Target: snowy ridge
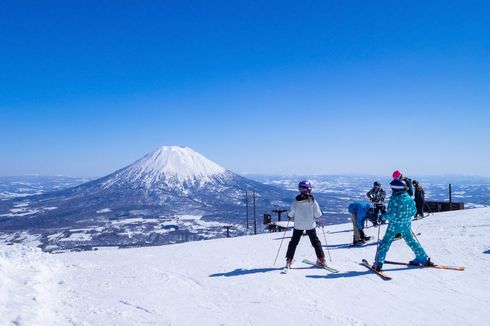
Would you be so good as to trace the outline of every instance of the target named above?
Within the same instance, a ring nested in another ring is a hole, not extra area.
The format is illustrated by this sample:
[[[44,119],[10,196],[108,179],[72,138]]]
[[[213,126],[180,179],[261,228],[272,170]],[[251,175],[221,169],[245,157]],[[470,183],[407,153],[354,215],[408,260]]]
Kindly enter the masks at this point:
[[[188,147],[170,146],[163,146],[145,156],[129,166],[115,173],[115,176],[106,181],[104,185],[106,187],[118,182],[137,183],[144,185],[147,189],[156,185],[164,183],[168,185],[172,182],[176,182],[181,184],[186,183],[194,184],[195,183],[202,185],[213,180],[220,175],[224,175],[228,170],[210,160]]]
[[[466,266],[465,272],[430,269],[422,269],[385,265],[385,272],[394,279],[386,282],[359,264],[361,259],[373,260],[376,249],[375,242],[360,248],[349,248],[352,237],[352,224],[329,225],[324,229],[333,261],[331,265],[341,272],[335,274],[300,263],[305,258],[314,259],[314,251],[306,237],[302,239],[297,249],[293,267],[287,275],[280,275],[288,239],[283,244],[278,265],[272,266],[283,233],[194,242],[175,245],[118,250],[113,249],[54,255],[44,254],[25,247],[0,245],[0,299],[0,325],[8,325],[17,319],[28,325],[188,325],[327,325],[332,326],[357,325],[398,326],[427,325],[487,325],[490,318],[490,280],[487,275],[490,268],[490,245],[487,240],[490,229],[490,207],[436,214],[413,223],[413,231],[422,233],[418,238],[433,260],[439,264]],[[413,256],[403,240],[392,243],[387,259],[405,262]],[[42,279],[44,288],[37,300],[32,300],[33,284],[38,284]],[[51,273],[52,281],[37,272],[48,265],[57,267]],[[376,236],[378,230],[371,227],[366,230],[367,235]],[[40,307],[47,309],[50,316],[40,315]],[[323,233],[320,227],[317,231],[325,249]],[[386,226],[380,231],[383,237]]]
[[[56,315],[59,296],[57,292],[58,286],[54,282],[54,277],[59,270],[60,263],[43,254],[40,249],[26,246],[14,245],[10,246],[2,246],[0,250],[0,300],[0,325],[61,325],[61,319]]]

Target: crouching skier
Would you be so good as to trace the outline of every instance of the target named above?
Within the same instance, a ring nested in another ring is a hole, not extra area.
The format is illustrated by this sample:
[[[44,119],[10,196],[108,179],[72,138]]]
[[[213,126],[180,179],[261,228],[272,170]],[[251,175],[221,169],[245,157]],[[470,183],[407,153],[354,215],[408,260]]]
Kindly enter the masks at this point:
[[[383,238],[380,242],[373,268],[379,271],[381,271],[387,253],[396,234],[400,233],[407,244],[415,254],[416,258],[408,263],[412,265],[424,265],[429,266],[433,264],[419,242],[415,240],[412,234],[411,226],[412,218],[416,211],[414,200],[408,195],[405,181],[398,179],[394,179],[390,184],[391,188],[393,192],[389,202],[387,212],[381,218],[389,222],[387,230]]]
[[[295,199],[291,206],[288,216],[294,219],[294,229],[292,238],[289,243],[286,256],[287,268],[289,268],[292,262],[295,252],[297,246],[303,233],[305,230],[315,251],[317,258],[317,264],[324,266],[325,264],[325,255],[320,241],[316,234],[316,220],[322,216],[322,213],[317,202],[311,194],[312,186],[310,181],[306,180],[300,182],[298,186],[300,193]]]
[[[373,209],[371,204],[363,202],[353,202],[349,205],[348,210],[351,215],[351,219],[353,224],[353,246],[359,246],[364,245],[366,241],[370,240],[371,237],[365,235],[364,230],[364,224],[368,216],[369,215],[373,214]]]

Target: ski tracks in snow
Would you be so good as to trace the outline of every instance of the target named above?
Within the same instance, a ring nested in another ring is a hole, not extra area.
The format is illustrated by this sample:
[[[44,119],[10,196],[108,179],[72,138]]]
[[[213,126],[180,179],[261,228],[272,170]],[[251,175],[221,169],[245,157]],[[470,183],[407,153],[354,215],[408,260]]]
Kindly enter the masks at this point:
[[[73,265],[65,281],[67,295],[70,299],[66,314],[76,320],[83,320],[89,325],[100,325],[109,319],[113,325],[179,325],[181,316],[189,316],[188,320],[192,320],[196,324],[211,324],[206,322],[208,315],[218,316],[223,314],[227,307],[221,307],[216,304],[214,298],[210,297],[206,289],[206,276],[203,281],[192,276],[195,272],[195,266],[189,265],[177,271],[168,271],[168,262],[150,254],[137,256],[132,260],[125,259],[128,250],[113,250],[109,252],[99,252],[96,258],[90,253],[76,253],[66,254],[60,257],[76,256],[77,265]],[[188,304],[191,296],[193,305]],[[229,323],[223,319],[224,325]],[[147,248],[151,251],[156,248]],[[67,263],[72,259],[68,258]]]

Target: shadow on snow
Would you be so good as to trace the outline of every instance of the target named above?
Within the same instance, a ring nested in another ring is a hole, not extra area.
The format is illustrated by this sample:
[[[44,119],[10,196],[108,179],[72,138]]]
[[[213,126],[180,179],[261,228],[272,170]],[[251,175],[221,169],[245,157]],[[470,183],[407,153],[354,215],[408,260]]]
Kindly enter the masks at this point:
[[[260,273],[264,273],[276,271],[280,271],[285,267],[279,267],[275,268],[265,268],[249,269],[245,269],[239,268],[229,272],[221,273],[217,273],[209,275],[209,277],[225,277],[240,276],[253,274]],[[311,267],[292,267],[291,270],[307,269],[311,269],[314,268],[313,266]]]
[[[338,273],[331,273],[324,275],[309,275],[305,276],[308,278],[317,279],[327,279],[348,278],[362,276],[371,274],[375,276],[375,273],[367,269],[364,271],[350,271]],[[392,268],[388,269],[383,269],[383,272],[390,272],[406,270],[412,268]]]
[[[289,239],[293,238],[290,236],[289,236],[282,238],[283,237],[279,238],[275,238],[271,240],[280,240],[285,239]]]
[[[367,270],[365,271],[353,271],[331,274],[330,273],[325,275],[309,275],[305,276],[308,278],[317,279],[327,279],[346,278],[355,277],[369,274],[374,273],[368,270]]]
[[[376,245],[376,242],[372,242],[359,246],[353,246],[352,243],[348,243],[329,245],[327,246],[323,245],[323,247],[327,247],[330,249],[350,249],[361,248]]]

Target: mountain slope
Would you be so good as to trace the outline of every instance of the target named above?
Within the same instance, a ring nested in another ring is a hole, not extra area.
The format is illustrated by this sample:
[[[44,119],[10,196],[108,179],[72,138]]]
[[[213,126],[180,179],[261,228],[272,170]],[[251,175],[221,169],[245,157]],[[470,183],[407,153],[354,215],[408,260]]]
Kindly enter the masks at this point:
[[[128,183],[150,189],[164,185],[170,188],[174,186],[197,185],[202,186],[207,183],[213,183],[222,176],[226,174],[227,170],[198,153],[187,147],[169,146],[163,146],[142,158],[131,165],[109,176],[102,186],[107,187],[117,183]]]
[[[260,205],[267,205],[272,200],[277,200],[287,196],[286,191],[244,178],[222,167],[189,148],[170,146],[158,149],[132,164],[107,176],[70,189],[39,196],[25,198],[0,204],[4,212],[3,216],[8,217],[9,203],[27,202],[29,207],[37,212],[29,217],[36,217],[38,221],[30,221],[39,226],[43,225],[47,227],[63,225],[72,221],[83,224],[84,220],[89,223],[98,217],[97,212],[104,209],[108,212],[103,217],[120,217],[132,215],[131,211],[138,211],[139,215],[162,216],[171,216],[176,214],[229,215],[236,216],[239,207],[243,205],[245,190],[261,192]],[[48,211],[44,207],[56,207]],[[14,212],[11,217],[16,217]]]
[[[257,211],[270,210],[273,204],[292,199],[290,192],[242,177],[209,160],[202,155],[187,147],[164,146],[148,154],[132,164],[109,175],[66,190],[36,196],[0,201],[0,230],[12,232],[28,230],[42,235],[41,241],[45,246],[68,247],[88,247],[100,245],[137,245],[162,244],[174,241],[176,237],[195,237],[202,238],[204,233],[211,237],[222,232],[224,224],[238,225],[232,231],[238,234],[244,232],[245,202],[245,191],[255,191],[260,194],[257,200]],[[219,222],[223,224],[215,224],[214,231],[204,230],[200,234],[189,231],[188,222],[178,222],[180,216],[193,216],[194,220]],[[72,229],[78,230],[85,229],[85,233],[73,235]],[[168,236],[171,231],[181,232],[173,236]],[[191,232],[191,236],[181,234],[182,232]],[[149,218],[153,224],[146,223]],[[77,240],[69,242],[67,238]]]
[[[32,252],[20,246],[0,246],[0,261],[6,268],[0,271],[0,280],[9,285],[4,296],[10,298],[0,304],[7,314],[0,314],[0,324],[9,324],[12,319],[46,321],[53,325],[80,324],[144,325],[148,324],[163,325],[441,325],[486,325],[490,317],[490,281],[488,274],[490,263],[488,236],[490,229],[490,208],[436,214],[413,224],[413,230],[422,233],[418,238],[434,261],[442,264],[466,266],[465,272],[429,269],[413,269],[397,266],[386,266],[386,271],[394,279],[387,283],[357,263],[363,258],[373,260],[376,245],[353,249],[348,247],[352,237],[350,224],[329,226],[325,229],[334,266],[340,270],[340,274],[330,274],[323,270],[308,267],[300,262],[304,258],[314,259],[314,252],[307,239],[302,239],[297,250],[295,268],[286,275],[280,275],[280,266],[272,266],[283,233],[198,242],[158,247],[47,255]],[[413,256],[403,241],[395,241],[387,256],[392,260],[406,261]],[[44,288],[36,288],[39,284],[39,271],[47,264],[53,268],[52,279],[45,279]],[[286,239],[280,254],[282,265],[288,239]],[[375,236],[378,230],[370,227],[366,234]],[[36,302],[23,295],[28,292],[37,297]],[[14,263],[18,261],[28,262],[27,266]],[[320,238],[324,243],[322,230],[318,228]],[[15,273],[16,268],[22,269],[23,273]]]

